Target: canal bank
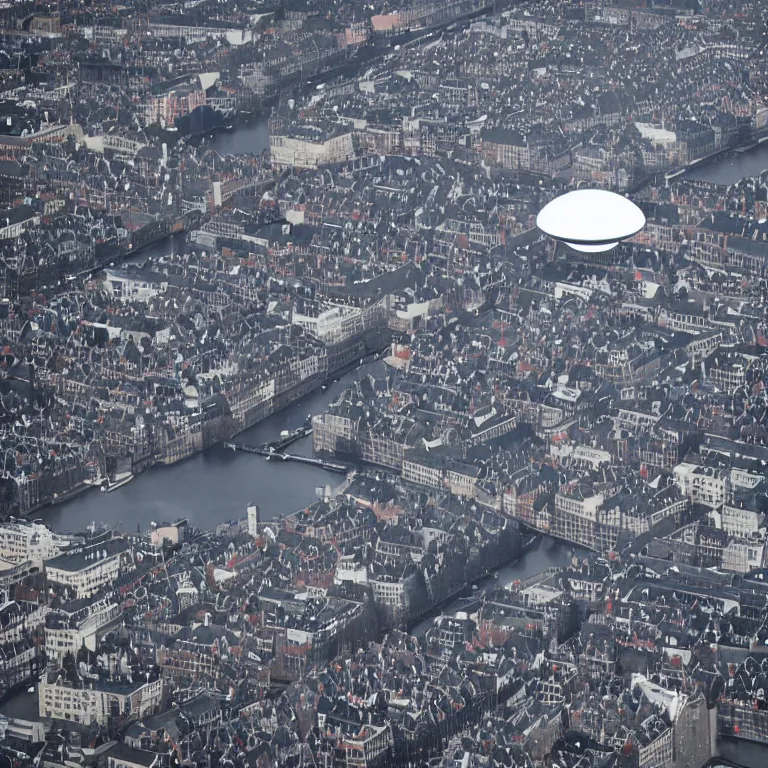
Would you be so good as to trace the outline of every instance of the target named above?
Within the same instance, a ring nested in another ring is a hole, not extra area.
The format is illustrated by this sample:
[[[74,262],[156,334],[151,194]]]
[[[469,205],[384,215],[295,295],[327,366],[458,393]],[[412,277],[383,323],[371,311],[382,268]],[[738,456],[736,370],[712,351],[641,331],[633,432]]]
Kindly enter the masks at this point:
[[[438,36],[448,35],[467,29],[472,22],[500,9],[500,4],[495,1],[482,3],[455,17],[451,17],[418,29],[411,29],[393,37],[384,36],[362,45],[356,54],[335,66],[303,76],[297,76],[281,83],[278,89],[263,101],[260,112],[248,113],[251,118],[247,121],[236,120],[233,130],[214,129],[208,136],[200,136],[198,140],[221,154],[258,154],[269,148],[268,116],[273,106],[281,99],[291,96],[298,98],[312,94],[317,88],[337,79],[353,80],[370,65],[391,55],[396,48],[430,42]]]
[[[540,540],[537,546],[525,552],[517,559],[503,566],[492,574],[481,579],[474,584],[470,598],[457,597],[439,608],[439,615],[454,616],[459,612],[465,611],[469,603],[474,604],[492,591],[503,586],[511,586],[516,582],[524,581],[551,568],[568,566],[575,554],[582,556],[587,552],[559,542],[550,542],[547,546]],[[435,621],[438,611],[431,609],[426,616],[409,629],[410,633],[418,637],[423,637]]]
[[[38,516],[58,531],[81,531],[93,521],[128,531],[147,530],[152,522],[169,521],[180,517],[189,519],[191,526],[207,529],[227,520],[244,517],[246,505],[252,501],[259,505],[264,519],[272,519],[304,507],[317,498],[317,491],[328,485],[335,488],[341,481],[339,475],[313,466],[287,462],[266,461],[263,457],[231,451],[220,444],[171,466],[158,466],[148,469],[126,486],[108,495],[92,490],[68,502],[40,510]],[[238,438],[244,442],[258,444],[275,441],[285,429],[291,431],[303,425],[308,415],[321,412],[346,388],[366,374],[367,365],[347,374],[324,390],[319,389],[242,433]],[[312,438],[308,436],[291,445],[291,453],[312,456]]]
[[[193,525],[206,528],[228,519],[242,517],[247,502],[254,501],[261,506],[265,519],[291,513],[316,499],[316,489],[326,485],[337,486],[340,476],[317,467],[289,462],[267,462],[263,458],[215,447],[175,465],[147,470],[126,486],[108,495],[92,490],[62,504],[41,510],[35,514],[59,530],[80,530],[95,521],[133,531],[146,530],[151,522],[187,517]],[[238,439],[253,444],[260,444],[276,440],[282,431],[295,429],[303,424],[308,414],[322,412],[333,399],[364,371],[356,371],[347,375],[324,391],[320,389],[241,434]],[[228,145],[234,151],[252,151],[256,141],[267,141],[266,125],[255,124],[232,134],[223,134],[218,138],[231,142],[240,134],[240,143]],[[740,155],[738,169],[741,174],[758,174],[768,163],[768,147],[762,147],[757,151]],[[696,168],[697,177],[724,184],[724,174],[730,173],[730,161],[726,160],[707,167]],[[291,453],[312,455],[311,436],[292,446]],[[142,253],[142,258],[161,254],[165,248],[177,245],[171,241]]]
[[[700,163],[682,173],[679,178],[703,181],[724,185],[731,185],[748,176],[757,176],[768,168],[768,142],[764,142],[743,151],[728,151],[721,156],[711,161]]]

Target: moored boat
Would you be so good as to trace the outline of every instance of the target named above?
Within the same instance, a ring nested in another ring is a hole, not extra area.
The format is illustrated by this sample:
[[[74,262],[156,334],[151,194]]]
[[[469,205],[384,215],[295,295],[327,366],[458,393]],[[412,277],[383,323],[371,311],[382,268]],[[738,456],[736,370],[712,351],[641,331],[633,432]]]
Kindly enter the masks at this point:
[[[105,479],[101,487],[101,492],[112,492],[125,485],[129,482],[134,479],[133,473],[128,471],[119,473],[116,474],[113,479],[105,478]]]

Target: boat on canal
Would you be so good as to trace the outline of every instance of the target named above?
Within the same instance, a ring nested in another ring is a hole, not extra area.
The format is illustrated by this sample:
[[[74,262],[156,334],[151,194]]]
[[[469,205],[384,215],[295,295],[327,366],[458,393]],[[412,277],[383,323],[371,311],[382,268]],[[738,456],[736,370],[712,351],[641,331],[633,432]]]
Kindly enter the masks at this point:
[[[115,474],[114,478],[105,478],[101,487],[101,492],[112,492],[122,487],[135,478],[134,477],[133,473],[129,471],[125,472],[120,472]]]

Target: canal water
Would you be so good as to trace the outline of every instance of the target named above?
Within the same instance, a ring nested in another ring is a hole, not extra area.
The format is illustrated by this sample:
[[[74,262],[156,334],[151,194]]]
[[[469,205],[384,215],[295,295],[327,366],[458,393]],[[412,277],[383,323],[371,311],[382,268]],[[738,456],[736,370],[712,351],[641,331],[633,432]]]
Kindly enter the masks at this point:
[[[721,740],[719,743],[719,749],[720,755],[730,762],[735,764],[744,768],[765,768],[768,764],[768,745],[735,739]],[[713,766],[717,765],[716,761],[713,761]]]
[[[712,182],[729,185],[734,183],[747,176],[756,176],[768,168],[768,141],[757,147],[742,153],[734,153],[725,156],[712,163],[694,167],[693,169],[685,174],[685,178]]]
[[[217,132],[211,137],[205,139],[205,146],[212,148],[222,155],[230,154],[234,155],[251,153],[258,154],[269,148],[269,140],[268,119],[264,117],[256,120],[253,124],[240,127],[232,132]]]
[[[551,567],[567,565],[575,554],[581,556],[587,552],[583,550],[575,550],[565,544],[545,539],[547,544],[542,543],[535,549],[526,553],[517,561],[501,568],[498,572],[498,579],[487,578],[478,584],[477,590],[473,591],[473,599],[478,598],[484,593],[488,593],[500,586],[510,586],[516,581],[522,581],[538,574]],[[441,615],[454,616],[459,612],[465,609],[466,602],[460,598],[441,608]],[[418,637],[422,637],[435,621],[434,615],[423,620],[409,631]]]
[[[330,484],[333,489],[343,481],[343,476],[316,467],[289,462],[267,461],[264,457],[236,452],[217,446],[174,465],[155,467],[139,475],[128,484],[109,494],[93,489],[61,505],[47,508],[37,513],[45,522],[60,531],[81,531],[92,522],[121,527],[125,531],[147,530],[151,523],[187,518],[194,527],[209,528],[225,521],[244,517],[247,504],[253,502],[259,505],[264,520],[302,509],[317,498],[317,490]],[[281,431],[301,427],[308,415],[322,412],[355,379],[364,375],[367,365],[330,385],[326,391],[319,390],[241,434],[238,439],[248,443],[259,444],[278,439]],[[292,445],[290,453],[312,456],[312,437],[308,436]]]

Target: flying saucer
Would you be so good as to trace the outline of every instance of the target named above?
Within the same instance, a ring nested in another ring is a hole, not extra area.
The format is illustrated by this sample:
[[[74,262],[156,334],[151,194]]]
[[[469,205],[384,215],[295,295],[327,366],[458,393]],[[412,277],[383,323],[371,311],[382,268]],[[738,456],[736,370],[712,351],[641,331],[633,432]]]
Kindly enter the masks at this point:
[[[584,253],[597,253],[606,251],[616,247],[619,243],[619,241],[596,244],[585,244],[566,241],[565,244],[572,249]]]
[[[550,237],[566,244],[575,250],[590,253],[606,251],[612,249],[621,241],[631,237],[643,229],[647,220],[641,209],[627,198],[612,192],[600,189],[584,189],[570,192],[554,199],[541,210],[537,218],[537,227]]]

